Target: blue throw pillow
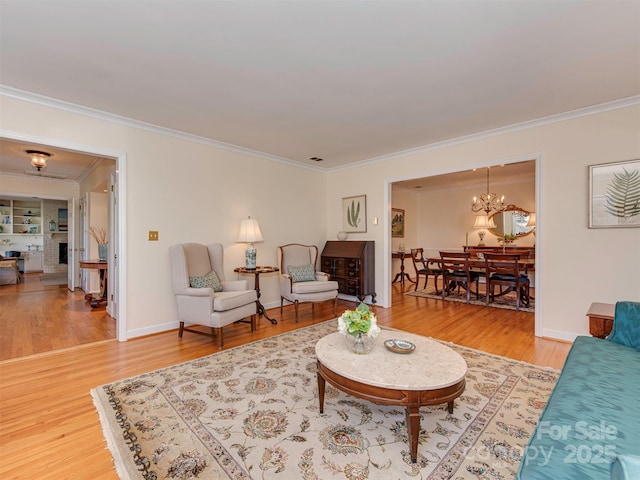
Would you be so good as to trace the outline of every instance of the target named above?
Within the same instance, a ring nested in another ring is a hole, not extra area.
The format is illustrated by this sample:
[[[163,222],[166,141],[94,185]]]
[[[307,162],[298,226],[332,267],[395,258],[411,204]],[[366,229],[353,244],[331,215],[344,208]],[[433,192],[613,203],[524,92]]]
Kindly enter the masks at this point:
[[[217,274],[213,270],[204,276],[202,277],[189,276],[189,281],[191,288],[212,288],[214,292],[220,292],[223,290]]]
[[[313,264],[307,264],[309,265],[297,266],[288,266],[288,272],[291,277],[293,282],[298,282],[315,281],[315,269]]]
[[[635,348],[640,349],[640,302],[621,301],[616,303],[615,309],[614,320],[612,331],[606,340]]]

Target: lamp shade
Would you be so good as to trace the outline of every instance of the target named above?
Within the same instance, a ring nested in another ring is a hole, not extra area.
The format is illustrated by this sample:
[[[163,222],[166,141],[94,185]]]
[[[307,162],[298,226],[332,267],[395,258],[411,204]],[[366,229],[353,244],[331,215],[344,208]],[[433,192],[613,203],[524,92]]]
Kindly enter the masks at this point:
[[[529,214],[529,219],[526,226],[531,227],[535,227],[536,225],[536,214],[537,213],[533,212]]]
[[[262,235],[258,220],[249,218],[241,221],[240,232],[238,238],[238,242],[243,242],[250,243],[263,241]]]
[[[496,226],[493,220],[493,218],[490,218],[486,215],[477,215],[475,220],[474,227],[477,228],[487,229],[496,228]]]

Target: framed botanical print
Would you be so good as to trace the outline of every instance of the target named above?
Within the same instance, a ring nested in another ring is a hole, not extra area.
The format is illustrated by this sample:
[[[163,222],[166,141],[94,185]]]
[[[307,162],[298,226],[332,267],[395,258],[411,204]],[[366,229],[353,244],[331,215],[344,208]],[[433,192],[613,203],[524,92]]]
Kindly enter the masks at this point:
[[[627,161],[603,164],[589,166],[589,228],[611,228],[640,227],[640,159]]]
[[[366,215],[366,195],[362,195],[358,196],[346,197],[342,198],[343,222],[343,231],[350,233],[363,233],[367,232]]]
[[[392,208],[391,227],[392,237],[404,238],[404,230],[405,210],[401,209]]]

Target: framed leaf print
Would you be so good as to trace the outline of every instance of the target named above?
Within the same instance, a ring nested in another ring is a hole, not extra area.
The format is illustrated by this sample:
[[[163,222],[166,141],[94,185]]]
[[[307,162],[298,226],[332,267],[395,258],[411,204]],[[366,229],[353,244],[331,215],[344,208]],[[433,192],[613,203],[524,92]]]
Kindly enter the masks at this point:
[[[589,228],[611,228],[640,227],[640,159],[634,160],[589,166]]]
[[[363,233],[367,232],[366,215],[366,195],[359,195],[361,196],[345,197],[342,199],[343,219],[343,231],[350,233]]]

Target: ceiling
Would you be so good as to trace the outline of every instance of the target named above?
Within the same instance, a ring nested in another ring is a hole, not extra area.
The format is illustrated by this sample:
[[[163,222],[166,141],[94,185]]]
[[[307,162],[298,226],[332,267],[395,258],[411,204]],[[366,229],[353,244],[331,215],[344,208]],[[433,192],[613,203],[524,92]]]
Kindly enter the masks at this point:
[[[80,182],[95,168],[104,161],[114,162],[114,160],[58,148],[53,148],[49,146],[4,139],[0,139],[0,172],[15,175],[27,175],[37,177]],[[51,154],[47,161],[47,166],[39,172],[31,165],[31,161],[25,150],[37,150]],[[102,191],[105,187],[107,180],[93,191]]]
[[[287,161],[329,170],[461,137],[640,95],[640,1],[375,1],[193,1],[124,1],[0,0],[0,83],[5,92],[20,90],[201,137],[228,146]],[[325,159],[315,163],[310,157]]]

